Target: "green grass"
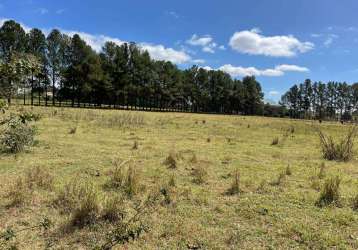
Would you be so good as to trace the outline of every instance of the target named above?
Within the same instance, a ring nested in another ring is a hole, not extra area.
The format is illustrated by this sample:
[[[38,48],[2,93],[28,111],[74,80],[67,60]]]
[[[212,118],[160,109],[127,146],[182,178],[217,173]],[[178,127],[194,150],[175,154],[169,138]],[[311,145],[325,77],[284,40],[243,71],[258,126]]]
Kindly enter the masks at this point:
[[[37,145],[27,152],[16,155],[0,154],[0,232],[10,227],[16,230],[37,223],[46,215],[54,224],[46,234],[38,230],[25,231],[17,235],[16,242],[19,249],[44,249],[47,245],[57,249],[90,249],[104,238],[110,224],[99,221],[93,225],[69,230],[66,226],[72,216],[53,205],[59,191],[74,179],[84,179],[94,183],[99,191],[98,198],[103,207],[108,197],[121,196],[125,207],[130,207],[150,190],[159,186],[167,186],[171,181],[176,183],[166,189],[167,201],[160,204],[145,217],[150,229],[138,239],[127,244],[128,249],[186,249],[196,247],[207,249],[287,249],[298,248],[323,249],[327,248],[344,249],[358,249],[358,212],[352,209],[352,200],[358,192],[358,158],[346,163],[323,160],[319,138],[313,126],[319,126],[324,132],[336,137],[346,134],[348,126],[336,123],[305,121],[252,117],[171,113],[150,113],[119,111],[42,108],[33,108],[34,113],[41,113],[43,118],[38,123]],[[41,167],[50,172],[54,183],[53,191],[34,187],[27,201],[24,205],[9,208],[7,194],[17,177],[36,167]],[[116,189],[106,188],[115,165],[123,161],[130,161],[136,168],[140,188],[135,197],[129,198]],[[340,176],[342,180],[340,186],[341,206],[319,207],[315,205],[326,180],[333,176]],[[227,194],[234,180],[236,171],[240,172],[240,192],[237,196]],[[193,170],[205,168],[205,181],[193,181]],[[169,154],[175,154],[176,168],[170,168],[164,164]],[[288,164],[291,173],[280,180],[279,185],[272,185],[281,173],[286,173]],[[325,162],[324,177],[320,178],[320,167]],[[279,144],[272,146],[272,141],[279,137]],[[70,133],[75,126],[77,131]]]

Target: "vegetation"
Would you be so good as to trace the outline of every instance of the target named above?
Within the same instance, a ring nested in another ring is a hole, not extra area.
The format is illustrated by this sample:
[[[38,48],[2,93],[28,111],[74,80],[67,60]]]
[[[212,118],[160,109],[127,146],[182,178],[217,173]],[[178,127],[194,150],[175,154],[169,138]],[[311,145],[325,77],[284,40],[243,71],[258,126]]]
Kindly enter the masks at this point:
[[[326,136],[322,131],[318,129],[319,136],[320,138],[323,157],[328,160],[344,161],[348,161],[352,159],[354,156],[354,147],[353,149],[355,139],[357,134],[357,127],[353,127],[348,131],[347,136],[343,137],[337,144],[331,136]]]
[[[332,119],[351,120],[355,114],[357,116],[358,100],[358,83],[350,85],[345,82],[329,82],[325,84],[321,82],[312,82],[309,78],[303,83],[292,87],[282,96],[281,103],[288,108],[290,117],[295,118],[315,118],[323,120],[324,119]]]
[[[356,207],[357,181],[357,159],[355,154],[349,161],[330,161],[323,159],[317,130],[307,121],[270,118],[195,114],[118,111],[32,107],[23,107],[19,110],[13,105],[2,115],[32,113],[42,117],[36,123],[38,133],[36,137],[37,142],[30,151],[14,155],[7,152],[1,152],[0,171],[0,248],[37,249],[114,249],[123,247],[130,249],[154,248],[185,249],[189,248],[220,249],[302,248],[307,249],[332,248],[357,249],[358,215]],[[350,128],[334,122],[325,122],[317,125],[323,131],[334,138],[345,136]],[[163,164],[171,151],[176,163],[175,170]],[[26,230],[39,225],[46,217],[52,224],[45,231],[42,227]],[[270,146],[274,136],[280,138],[280,146]],[[69,128],[78,127],[76,134],[69,134]],[[335,177],[331,180],[330,176],[340,176],[339,186]],[[139,147],[133,151],[133,145],[137,140]],[[353,153],[358,149],[353,143]],[[123,117],[139,117],[129,119]]]
[[[26,33],[21,25],[12,20],[4,22],[0,30],[0,94],[10,102],[13,97],[24,95],[30,98],[32,104],[36,103],[45,105],[98,106],[125,107],[133,109],[141,108],[158,110],[171,109],[198,112],[260,114],[264,114],[263,95],[260,85],[254,77],[246,77],[242,80],[232,79],[229,74],[216,70],[208,70],[195,66],[185,70],[181,70],[170,62],[164,61],[156,61],[150,58],[149,53],[133,43],[126,43],[119,45],[112,42],[107,42],[98,54],[77,34],[70,37],[56,29],[52,30],[46,38],[41,30],[35,28]],[[276,112],[270,109],[267,114]]]

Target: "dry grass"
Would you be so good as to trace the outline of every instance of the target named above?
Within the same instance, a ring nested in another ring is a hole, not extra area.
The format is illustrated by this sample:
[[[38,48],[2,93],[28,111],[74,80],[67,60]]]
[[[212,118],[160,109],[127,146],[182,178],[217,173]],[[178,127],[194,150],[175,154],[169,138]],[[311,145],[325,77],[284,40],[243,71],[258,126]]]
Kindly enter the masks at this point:
[[[321,207],[329,205],[340,205],[340,188],[341,178],[338,176],[330,178],[325,182],[322,192],[321,190],[321,192],[320,196],[316,203],[316,205]]]
[[[0,235],[9,228],[16,231],[35,225],[46,215],[54,224],[49,231],[31,230],[17,234],[16,239],[8,244],[16,244],[18,249],[45,249],[49,247],[56,249],[93,249],[97,246],[103,246],[107,241],[123,244],[112,248],[141,249],[186,249],[190,248],[219,249],[358,249],[358,215],[355,204],[358,182],[357,161],[354,157],[349,161],[323,161],[318,138],[311,121],[304,121],[258,117],[224,116],[192,114],[127,112],[123,111],[43,108],[34,108],[33,112],[40,113],[42,118],[38,123],[37,145],[28,152],[16,155],[2,154],[0,164]],[[339,206],[334,202],[327,206],[317,207],[316,202],[324,191],[326,178],[337,175],[342,177],[339,187]],[[324,133],[339,139],[348,132],[349,127],[332,122],[316,123]],[[145,209],[143,205],[150,190],[160,190],[160,201],[150,209]],[[136,122],[132,125],[119,125],[114,122],[127,113],[144,117],[142,122]],[[207,173],[202,184],[195,183],[194,169],[201,165]],[[176,169],[162,165],[172,148]],[[76,123],[80,129],[74,136],[69,136],[68,131]],[[270,146],[273,136],[280,136],[279,146]],[[138,141],[139,150],[132,150],[134,141]],[[131,160],[121,166],[124,161],[112,159],[117,158]],[[281,184],[271,186],[271,180]],[[7,195],[10,190],[16,195]],[[133,171],[128,169],[132,163]]]
[[[325,135],[320,129],[318,129],[318,133],[320,138],[321,146],[324,159],[331,160],[342,161],[346,162],[351,160],[354,156],[354,151],[353,147],[354,145],[354,141],[357,135],[357,128],[358,127],[354,126],[348,132],[346,136],[342,138],[339,142],[335,142],[332,136]]]

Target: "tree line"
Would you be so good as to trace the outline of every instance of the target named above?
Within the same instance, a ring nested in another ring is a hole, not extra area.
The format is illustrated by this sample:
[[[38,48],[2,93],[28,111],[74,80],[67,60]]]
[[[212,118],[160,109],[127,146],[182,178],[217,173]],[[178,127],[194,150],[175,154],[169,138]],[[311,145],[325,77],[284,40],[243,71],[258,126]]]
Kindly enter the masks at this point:
[[[106,42],[100,52],[94,51],[77,33],[71,37],[54,28],[47,36],[39,29],[34,28],[27,32],[16,22],[11,20],[5,22],[0,29],[0,95],[9,101],[20,94],[30,96],[31,104],[38,99],[39,104],[43,100],[48,106],[67,102],[74,106],[89,103],[99,106],[103,105],[139,107],[153,107],[159,109],[174,107],[184,110],[196,112],[237,113],[251,115],[264,113],[263,95],[260,84],[254,77],[246,77],[241,80],[234,79],[227,73],[217,70],[206,70],[197,66],[182,70],[169,61],[163,61],[153,60],[147,52],[134,43],[117,44],[113,42]]]
[[[281,98],[281,104],[288,109],[288,115],[293,118],[301,118],[332,119],[351,120],[355,114],[357,116],[358,106],[358,83],[350,85],[345,82],[334,82],[332,81],[327,83],[317,82],[312,82],[309,78],[302,83],[297,85],[297,84],[290,88]]]

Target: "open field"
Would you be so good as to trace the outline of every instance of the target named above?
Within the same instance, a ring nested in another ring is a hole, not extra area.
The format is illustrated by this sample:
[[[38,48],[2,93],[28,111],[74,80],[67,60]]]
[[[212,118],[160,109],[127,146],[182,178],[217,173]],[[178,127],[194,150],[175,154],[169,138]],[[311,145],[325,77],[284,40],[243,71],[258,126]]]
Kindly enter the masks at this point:
[[[22,231],[11,243],[17,245],[18,249],[91,249],[104,241],[107,232],[112,226],[110,222],[99,220],[83,227],[68,226],[72,211],[60,209],[66,204],[55,205],[59,195],[68,183],[75,182],[93,183],[98,197],[99,210],[103,210],[106,199],[123,193],[121,189],[109,188],[107,184],[112,177],[115,167],[126,161],[137,170],[136,180],[140,188],[132,196],[124,195],[121,201],[126,208],[133,207],[133,203],[144,198],[149,191],[165,187],[165,201],[159,202],[145,217],[148,230],[137,239],[115,249],[306,249],[358,249],[358,212],[352,209],[352,198],[358,194],[358,158],[345,163],[323,160],[318,135],[313,126],[318,126],[326,133],[338,137],[346,133],[348,125],[271,118],[171,113],[154,113],[75,109],[33,108],[33,113],[40,113],[43,118],[36,123],[38,130],[36,145],[24,153],[14,155],[2,153],[0,163],[0,233],[9,228],[17,230],[35,225],[46,215],[54,224],[45,233],[38,229]],[[20,185],[14,183],[18,177],[34,172],[37,166],[53,177],[53,185],[38,185],[32,189],[20,205],[10,206],[11,198],[7,194]],[[343,179],[340,186],[341,204],[337,206],[319,207],[315,205],[326,178],[339,175]],[[239,192],[232,194],[228,191],[239,172]],[[175,169],[170,160],[174,161]]]

